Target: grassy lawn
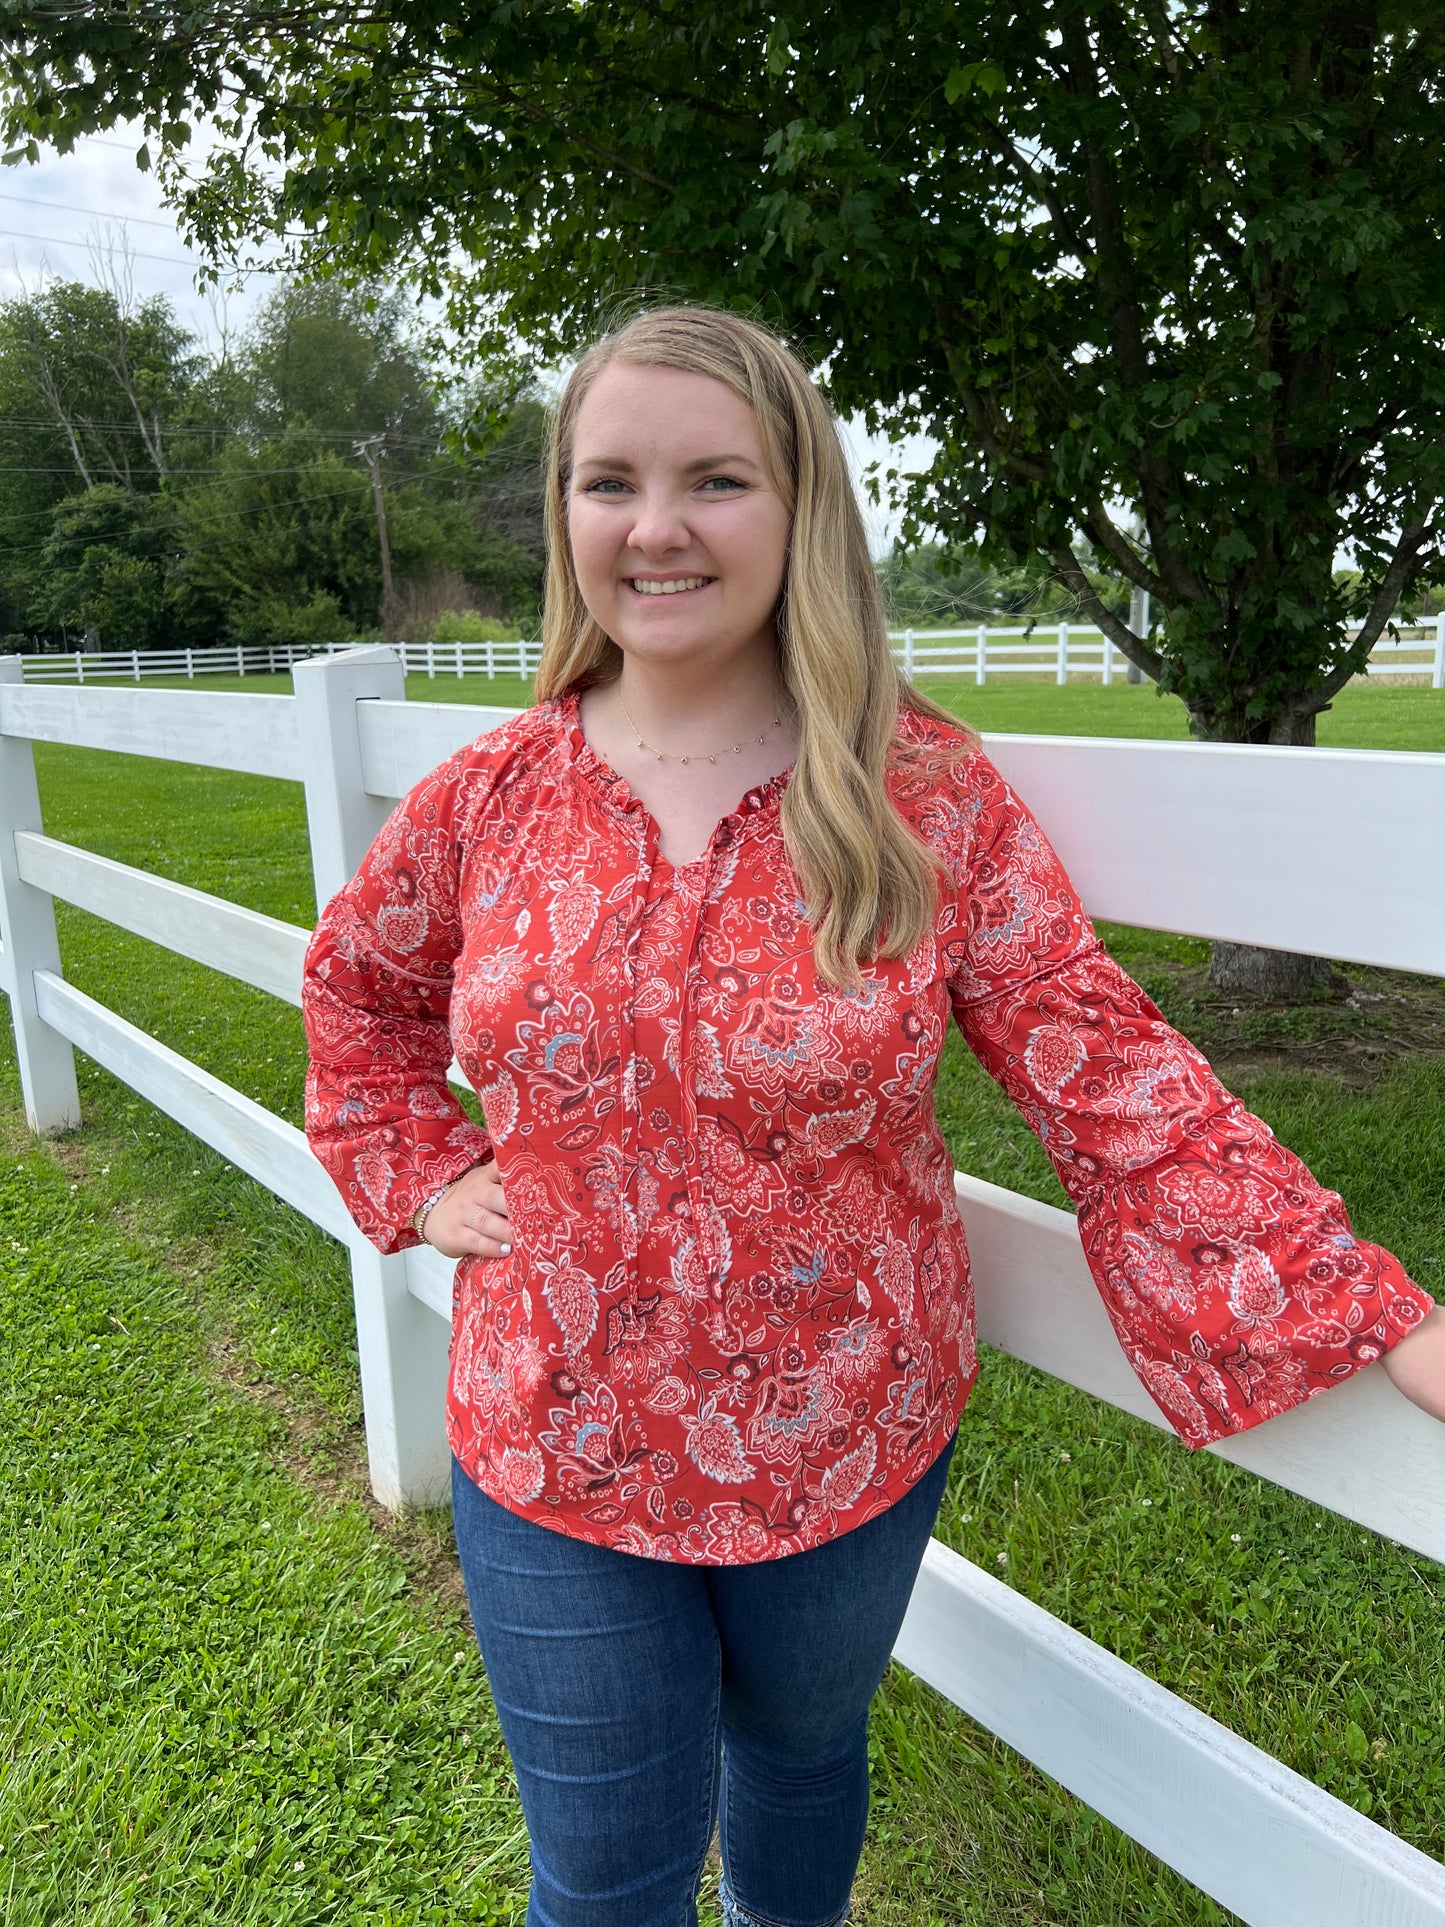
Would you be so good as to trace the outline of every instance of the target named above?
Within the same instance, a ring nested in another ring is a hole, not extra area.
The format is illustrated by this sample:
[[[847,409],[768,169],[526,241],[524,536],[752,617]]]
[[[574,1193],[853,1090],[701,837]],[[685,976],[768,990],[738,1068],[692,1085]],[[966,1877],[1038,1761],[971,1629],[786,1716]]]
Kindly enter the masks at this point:
[[[27,1140],[8,1033],[0,1066],[0,1404],[0,1557],[6,1568],[7,1667],[0,1679],[0,1889],[7,1924],[519,1922],[525,1885],[523,1842],[482,1674],[469,1640],[444,1513],[387,1521],[363,1497],[354,1337],[344,1259],[327,1238],[82,1058],[83,1128],[64,1141]],[[1434,1855],[1445,1856],[1445,1572],[1010,1361],[993,1356],[968,1412],[939,1531],[946,1541],[1229,1725]],[[859,1927],[1176,1927],[1230,1919],[945,1703],[895,1668],[879,1697],[874,1726],[875,1814],[859,1890]],[[1109,930],[1111,946],[1231,1075],[1242,1094],[1351,1204],[1358,1230],[1396,1248],[1428,1289],[1445,1298],[1445,1062],[1433,1040],[1440,987],[1352,971],[1376,1006],[1232,1016],[1202,993],[1203,945],[1155,933]],[[288,783],[37,745],[48,832],[300,924],[314,919],[300,790]],[[298,1013],[60,905],[61,943],[70,980],[280,1114],[300,1122],[304,1054]],[[1182,711],[1145,687],[933,685],[984,730],[1182,736]],[[966,1169],[1057,1203],[1061,1196],[1036,1141],[965,1052],[950,1050],[938,1097],[952,1152]],[[1397,749],[1445,749],[1445,693],[1371,686],[1346,690],[1320,732],[1325,742]],[[515,681],[409,678],[412,700],[523,702]],[[287,690],[282,677],[195,685]]]

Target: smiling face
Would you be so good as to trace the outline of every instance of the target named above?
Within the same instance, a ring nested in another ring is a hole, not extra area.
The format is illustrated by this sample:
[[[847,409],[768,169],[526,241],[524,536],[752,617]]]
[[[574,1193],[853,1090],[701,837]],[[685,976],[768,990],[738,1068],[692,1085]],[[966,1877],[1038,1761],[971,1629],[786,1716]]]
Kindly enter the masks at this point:
[[[638,665],[714,670],[771,663],[776,644],[774,617],[786,566],[791,516],[768,478],[754,412],[731,388],[709,376],[668,367],[611,362],[600,371],[580,405],[574,429],[567,518],[580,595],[598,626]]]

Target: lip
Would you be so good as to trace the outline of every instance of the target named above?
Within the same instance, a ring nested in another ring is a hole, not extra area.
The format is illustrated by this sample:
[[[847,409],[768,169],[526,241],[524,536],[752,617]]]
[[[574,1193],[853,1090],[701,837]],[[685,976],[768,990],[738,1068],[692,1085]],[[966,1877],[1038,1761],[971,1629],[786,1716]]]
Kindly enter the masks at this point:
[[[717,576],[710,576],[694,590],[668,590],[661,595],[634,587],[636,580],[652,583],[656,576],[623,576],[622,588],[637,601],[648,603],[680,603],[711,589],[717,580]],[[686,582],[686,576],[672,576],[672,582]]]
[[[673,602],[702,592],[716,583],[717,577],[707,576],[696,589],[674,589],[666,595],[649,595],[634,586],[637,581],[661,584],[671,582],[681,582],[695,579],[701,572],[682,572],[666,575],[637,573],[621,579],[621,585],[640,600]]]

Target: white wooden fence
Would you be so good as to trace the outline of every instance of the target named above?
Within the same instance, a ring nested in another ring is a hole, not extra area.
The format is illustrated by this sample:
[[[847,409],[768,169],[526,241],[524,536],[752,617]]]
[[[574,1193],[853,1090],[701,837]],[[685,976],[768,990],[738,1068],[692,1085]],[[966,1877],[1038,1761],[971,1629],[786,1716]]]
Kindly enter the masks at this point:
[[[27,1118],[36,1132],[62,1131],[81,1121],[72,1047],[82,1050],[350,1249],[372,1487],[388,1506],[443,1496],[449,1460],[441,1421],[453,1266],[428,1246],[384,1258],[359,1236],[299,1130],[64,982],[52,908],[56,896],[295,1005],[308,932],[45,836],[30,745],[40,739],[287,778],[304,784],[317,898],[324,903],[353,872],[396,799],[433,766],[509,712],[405,702],[402,663],[380,647],[297,663],[293,696],[24,686],[18,658],[0,659],[0,979],[11,1000]],[[1421,883],[1445,875],[1445,756],[997,736],[987,747],[1039,815],[1095,914],[1128,923],[1445,975],[1445,892]],[[1253,1927],[1445,1927],[1445,1870],[935,1541],[929,1549],[896,1650],[901,1661]],[[1209,1449],[1436,1560],[1445,1559],[1445,1430],[1399,1396],[1375,1368],[1238,1440]],[[1070,1214],[960,1174],[955,1183],[972,1250],[984,1339],[1154,1424],[1163,1422],[1123,1359],[1085,1266]]]
[[[301,645],[271,644],[161,650],[85,651],[20,655],[24,679],[27,683],[52,682],[83,684],[127,680],[138,683],[147,678],[164,678],[280,673],[316,652]]]
[[[1050,676],[1060,686],[1080,675],[1110,685],[1128,666],[1111,641],[1095,628],[1062,621],[1051,625],[889,631],[895,655],[910,680],[919,674],[964,675],[980,686],[1002,675]],[[25,681],[91,682],[202,675],[279,673],[317,652],[299,645],[230,646],[204,650],[96,652],[21,656]],[[462,678],[468,674],[532,676],[540,657],[540,642],[518,639],[505,641],[401,643],[393,645],[409,673]],[[1378,644],[1369,662],[1370,676],[1428,678],[1435,689],[1445,688],[1445,617],[1444,613]],[[327,654],[359,645],[331,644]]]
[[[910,681],[920,674],[966,675],[981,687],[994,677],[1011,675],[1050,676],[1061,687],[1079,675],[1108,685],[1127,671],[1127,661],[1108,638],[1095,628],[1064,621],[999,629],[985,624],[952,629],[889,631],[895,654]],[[1445,688],[1445,614],[1398,631],[1398,640],[1381,639],[1370,656],[1369,676],[1428,678],[1434,688]]]

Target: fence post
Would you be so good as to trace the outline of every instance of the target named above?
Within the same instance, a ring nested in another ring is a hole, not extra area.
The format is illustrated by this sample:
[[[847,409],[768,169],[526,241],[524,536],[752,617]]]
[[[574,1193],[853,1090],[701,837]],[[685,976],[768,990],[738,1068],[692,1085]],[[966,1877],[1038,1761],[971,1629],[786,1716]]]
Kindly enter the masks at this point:
[[[1106,635],[1103,640],[1102,677],[1103,686],[1111,686],[1113,677],[1114,657],[1114,646],[1111,639]]]
[[[1058,627],[1058,643],[1056,677],[1056,685],[1063,686],[1068,683],[1069,663],[1068,657],[1070,632],[1067,620],[1060,620]]]
[[[1436,615],[1435,624],[1436,628],[1435,651],[1432,678],[1432,687],[1436,689],[1445,688],[1445,609]]]
[[[486,674],[489,680],[495,679],[495,644],[493,639],[488,639],[485,644],[486,652]]]
[[[450,1454],[444,1431],[444,1403],[449,1337],[448,1324],[407,1291],[405,1254],[381,1255],[358,1231],[349,1246],[371,1487],[378,1500],[389,1508],[443,1501],[449,1488]],[[394,649],[380,646],[299,662],[293,672],[313,870],[319,907],[351,878],[391,810],[391,803],[364,791],[356,708],[362,700],[405,700],[405,670]]]
[[[976,641],[975,680],[977,686],[984,687],[987,677],[987,654],[988,634],[987,625],[982,623],[978,625]]]
[[[0,927],[3,931],[0,980],[9,996],[26,1118],[32,1132],[51,1135],[79,1126],[81,1115],[72,1044],[40,1019],[35,999],[34,973],[39,970],[62,973],[51,895],[20,880],[14,833],[43,830],[32,744],[27,738],[0,735]],[[0,687],[23,684],[23,667],[19,656],[0,658]]]
[[[195,675],[193,648],[187,647],[185,652],[187,678],[193,680]]]
[[[436,673],[435,648],[434,641],[428,639],[426,646],[426,672],[429,679],[435,679]]]
[[[131,653],[133,675],[133,679],[138,685],[141,680],[141,676],[138,650],[133,649]]]
[[[84,673],[83,662],[81,652],[77,651],[74,655],[77,682],[80,686],[84,684]]]
[[[912,682],[914,670],[914,633],[911,627],[905,628],[903,640],[903,665],[906,678]]]

